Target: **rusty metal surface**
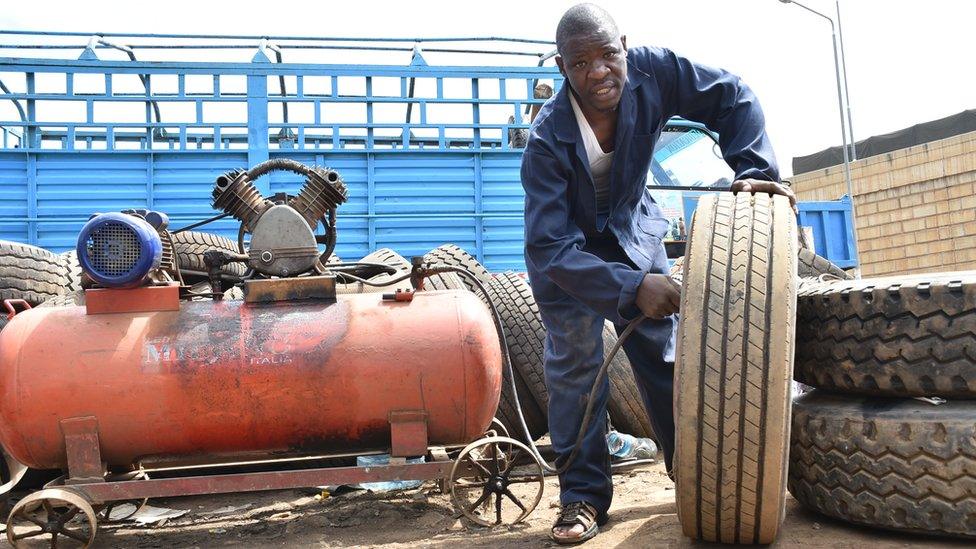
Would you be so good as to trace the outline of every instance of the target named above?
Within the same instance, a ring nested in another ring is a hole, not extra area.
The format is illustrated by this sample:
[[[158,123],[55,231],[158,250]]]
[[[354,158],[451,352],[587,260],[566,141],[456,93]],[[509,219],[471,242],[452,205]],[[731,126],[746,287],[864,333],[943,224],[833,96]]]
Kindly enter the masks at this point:
[[[313,276],[297,278],[267,279],[261,279],[247,280],[244,284],[244,301],[250,303],[264,303],[280,301],[311,300],[322,300],[335,301],[336,297],[335,277],[331,275],[325,276]]]
[[[427,427],[427,413],[423,410],[399,410],[390,412],[389,417],[391,429],[391,449],[390,456],[395,457],[408,457],[424,455],[427,451],[428,444]]]
[[[103,482],[105,471],[100,454],[98,436],[98,423],[96,417],[87,416],[61,420],[60,425],[64,437],[66,457],[69,474],[69,479],[67,483],[94,482]]]
[[[227,474],[190,477],[81,484],[73,484],[70,489],[84,495],[94,502],[134,499],[287,489],[314,486],[350,484],[369,482],[407,480],[431,480],[443,478],[450,473],[453,461],[413,464],[363,467],[339,467],[301,470]]]
[[[164,286],[150,286],[128,289],[91,289],[85,290],[86,305],[87,314],[94,315],[113,313],[131,313],[161,311],[176,311],[180,309],[179,285],[177,283]]]
[[[448,446],[466,443],[482,435],[497,408],[501,379],[501,355],[492,319],[479,299],[468,291],[418,293],[411,302],[384,302],[379,294],[347,295],[335,303],[310,301],[247,305],[240,301],[184,302],[180,310],[87,316],[81,307],[38,308],[22,314],[0,333],[0,442],[15,459],[35,468],[61,468],[67,464],[59,420],[87,416],[97,417],[101,459],[118,470],[144,458],[162,455],[190,460],[217,455],[224,459],[264,452],[268,457],[390,450],[391,442],[389,413],[398,410],[426,410],[429,444]]]

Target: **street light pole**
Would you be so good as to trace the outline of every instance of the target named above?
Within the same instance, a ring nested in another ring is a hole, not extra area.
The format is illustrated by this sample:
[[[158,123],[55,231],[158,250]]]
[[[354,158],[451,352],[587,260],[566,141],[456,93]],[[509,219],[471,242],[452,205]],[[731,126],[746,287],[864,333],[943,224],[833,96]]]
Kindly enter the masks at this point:
[[[830,17],[794,0],[778,0],[785,4],[793,4],[807,11],[826,19],[830,24],[831,28],[837,90],[840,122],[842,133],[842,145],[845,181],[848,195],[851,201],[851,214],[852,230],[854,238],[854,248],[855,260],[857,257],[857,229],[856,224],[855,201],[852,184],[850,165],[847,143],[847,134],[844,113],[844,102],[841,81],[840,61],[838,55],[838,43],[836,30],[834,22]]]
[[[848,81],[846,71],[846,58],[844,50],[844,45],[841,18],[839,6],[839,0],[835,0],[838,36],[840,45],[840,56],[844,87],[844,94],[846,106],[848,135],[851,149],[850,154],[851,161],[857,161],[856,144],[856,140],[854,136],[851,113],[851,104],[848,87]]]

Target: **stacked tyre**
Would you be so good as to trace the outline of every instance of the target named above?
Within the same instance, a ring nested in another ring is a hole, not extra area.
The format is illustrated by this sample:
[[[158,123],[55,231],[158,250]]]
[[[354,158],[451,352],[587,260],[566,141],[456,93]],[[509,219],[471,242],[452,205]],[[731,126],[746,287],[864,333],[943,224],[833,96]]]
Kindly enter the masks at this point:
[[[796,380],[817,388],[795,400],[788,490],[802,504],[830,516],[868,526],[935,535],[976,537],[976,272],[959,272],[834,282],[805,283],[799,292],[796,362]]]

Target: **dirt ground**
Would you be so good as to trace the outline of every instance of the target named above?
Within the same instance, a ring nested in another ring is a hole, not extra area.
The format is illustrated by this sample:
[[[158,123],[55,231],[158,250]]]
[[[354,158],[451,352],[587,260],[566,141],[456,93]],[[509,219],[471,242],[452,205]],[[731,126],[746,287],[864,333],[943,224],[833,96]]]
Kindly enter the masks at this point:
[[[100,526],[95,546],[108,548],[205,547],[236,546],[259,547],[376,547],[393,548],[436,547],[488,547],[511,548],[556,546],[545,537],[556,512],[558,486],[555,478],[548,478],[541,503],[526,523],[510,528],[482,528],[456,518],[448,496],[439,493],[434,483],[427,483],[420,488],[396,493],[353,492],[320,498],[313,489],[152,500],[151,505],[190,510],[186,515],[160,526],[140,527],[129,524]],[[610,521],[596,538],[582,547],[707,547],[683,537],[676,515],[673,485],[659,463],[614,475],[615,495]],[[885,548],[890,547],[968,547],[972,544],[872,530],[844,524],[803,509],[795,500],[788,499],[786,521],[775,547]],[[213,514],[216,510],[245,506],[246,510],[229,514]]]

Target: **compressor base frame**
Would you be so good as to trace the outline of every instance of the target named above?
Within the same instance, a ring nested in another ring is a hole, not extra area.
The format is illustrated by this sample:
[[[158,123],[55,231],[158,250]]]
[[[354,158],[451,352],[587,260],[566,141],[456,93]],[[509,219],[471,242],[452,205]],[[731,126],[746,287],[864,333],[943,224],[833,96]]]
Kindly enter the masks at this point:
[[[323,467],[308,469],[285,469],[166,478],[128,478],[113,481],[99,449],[98,422],[94,416],[76,417],[60,421],[67,460],[67,475],[47,484],[42,490],[30,493],[24,501],[33,498],[50,510],[49,499],[56,499],[76,508],[66,516],[83,515],[87,521],[90,537],[86,547],[94,540],[98,525],[97,512],[110,502],[143,501],[153,498],[190,496],[292,489],[317,486],[412,480],[437,480],[442,492],[451,494],[455,505],[454,483],[461,477],[479,477],[494,464],[496,476],[499,462],[499,446],[522,445],[508,437],[499,437],[493,429],[463,449],[457,459],[451,458],[446,447],[428,445],[427,414],[424,410],[402,410],[389,413],[391,436],[390,464],[386,465]],[[545,487],[541,463],[535,460],[533,474],[509,477],[508,473],[517,465],[514,456],[504,472],[505,490],[509,482],[538,484],[538,491],[527,508],[508,494],[522,512],[511,524],[520,522],[533,511],[541,499]],[[27,510],[18,505],[7,522],[8,540],[17,547],[20,538],[53,533],[49,527],[27,535],[14,533],[14,521]],[[287,458],[244,462],[207,462],[206,467],[241,465],[281,464],[295,459]],[[479,519],[476,503],[461,509],[463,515],[480,524],[491,524]],[[54,535],[80,536],[77,532],[64,532],[65,524],[59,521]],[[406,458],[420,455],[431,459],[423,463],[407,463]],[[197,469],[201,465],[188,465],[163,468],[172,471]],[[336,454],[313,454],[299,459],[336,458]],[[501,495],[497,494],[499,511],[497,524],[501,524]],[[471,455],[471,448],[476,446],[488,448]],[[490,482],[483,482],[489,489],[497,480],[493,475]]]

